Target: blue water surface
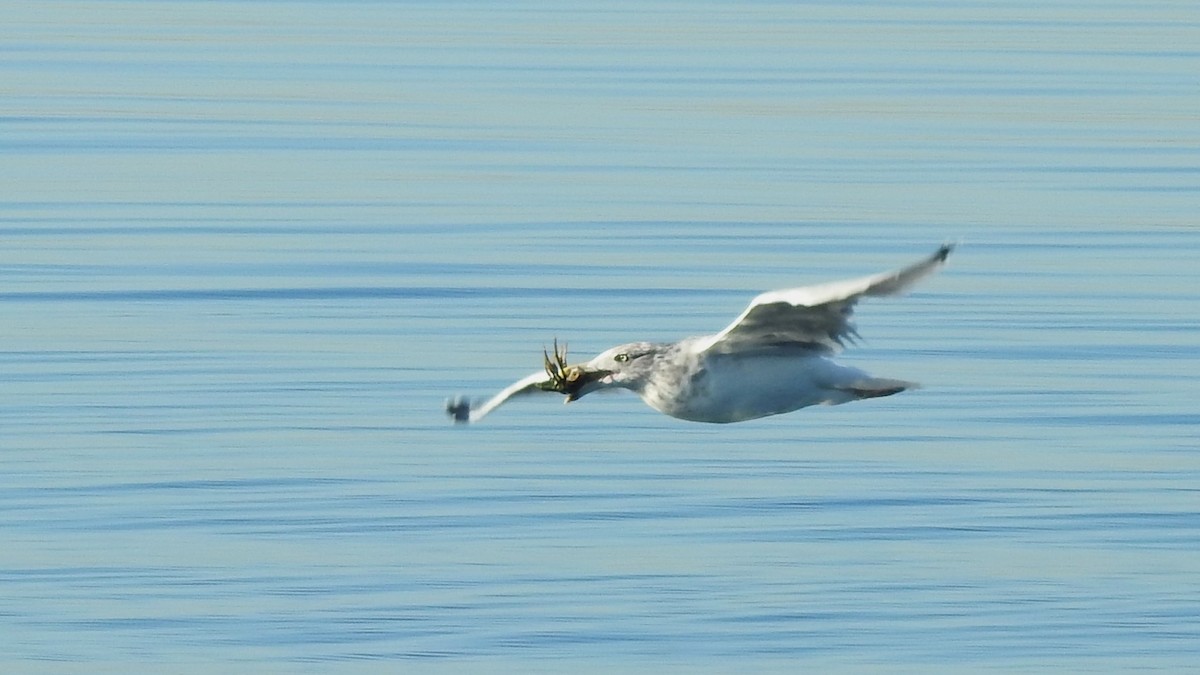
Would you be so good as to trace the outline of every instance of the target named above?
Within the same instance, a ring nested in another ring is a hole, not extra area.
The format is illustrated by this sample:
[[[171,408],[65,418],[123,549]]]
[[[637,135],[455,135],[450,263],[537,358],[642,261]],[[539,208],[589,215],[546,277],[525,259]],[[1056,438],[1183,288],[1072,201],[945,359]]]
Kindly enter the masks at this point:
[[[1199,14],[1190,2],[608,3],[283,2],[36,2],[7,11],[0,114],[0,664],[6,672],[946,672],[1183,671],[1200,662],[1200,238]],[[863,341],[843,358],[876,374],[923,382],[915,393],[732,425],[689,424],[657,414],[630,395],[593,396],[566,407],[554,397],[513,402],[474,428],[453,428],[440,406],[453,393],[486,396],[539,367],[542,347],[559,338],[581,357],[631,339],[667,340],[721,329],[758,291],[881,271],[925,256],[944,240],[961,243],[946,269],[904,300],[867,301],[857,309]]]

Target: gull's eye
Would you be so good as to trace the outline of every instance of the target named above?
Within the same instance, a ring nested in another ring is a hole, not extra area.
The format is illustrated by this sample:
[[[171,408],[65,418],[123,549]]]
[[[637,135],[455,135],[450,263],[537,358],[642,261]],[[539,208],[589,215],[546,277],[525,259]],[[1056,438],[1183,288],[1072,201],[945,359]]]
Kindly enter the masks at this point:
[[[619,363],[623,363],[628,362],[630,358],[629,354],[625,353],[620,353],[614,356],[614,360]]]

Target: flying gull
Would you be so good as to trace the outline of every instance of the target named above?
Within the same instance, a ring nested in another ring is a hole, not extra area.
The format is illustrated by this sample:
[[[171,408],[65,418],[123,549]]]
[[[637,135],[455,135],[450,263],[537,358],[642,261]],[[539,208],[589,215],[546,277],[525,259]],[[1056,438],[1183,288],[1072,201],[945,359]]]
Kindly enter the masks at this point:
[[[555,340],[553,357],[544,350],[544,369],[515,382],[476,408],[462,396],[447,401],[446,410],[457,423],[475,423],[512,398],[543,391],[564,394],[568,403],[600,389],[628,389],[638,394],[648,406],[673,417],[696,422],[731,423],[784,413],[817,404],[834,405],[862,399],[889,396],[917,386],[913,382],[874,377],[857,368],[841,365],[829,359],[858,336],[850,317],[859,298],[901,295],[917,282],[940,268],[954,247],[945,244],[929,257],[903,269],[859,278],[762,293],[732,323],[717,334],[688,338],[672,343],[635,342],[616,346],[583,363],[571,365]]]

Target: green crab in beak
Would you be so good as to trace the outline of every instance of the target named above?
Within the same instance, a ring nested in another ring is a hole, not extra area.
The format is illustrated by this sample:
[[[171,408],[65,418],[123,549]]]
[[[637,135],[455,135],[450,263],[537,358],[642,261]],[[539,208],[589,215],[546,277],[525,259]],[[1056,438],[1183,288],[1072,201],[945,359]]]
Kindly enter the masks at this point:
[[[589,370],[582,364],[571,365],[567,363],[567,352],[565,344],[560,348],[555,338],[553,358],[544,348],[544,367],[549,379],[537,385],[540,390],[562,393],[566,395],[565,403],[569,403],[579,398],[595,388],[591,386],[613,374],[609,370]]]

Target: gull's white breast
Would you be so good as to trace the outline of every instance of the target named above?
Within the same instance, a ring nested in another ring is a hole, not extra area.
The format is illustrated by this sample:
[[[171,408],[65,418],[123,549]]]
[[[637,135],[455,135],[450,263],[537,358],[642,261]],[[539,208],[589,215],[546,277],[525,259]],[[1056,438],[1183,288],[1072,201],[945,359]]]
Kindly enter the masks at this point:
[[[737,354],[695,355],[685,377],[670,376],[651,377],[639,393],[647,404],[665,414],[692,421],[723,423],[735,422],[788,412],[811,405],[842,403],[855,397],[842,388],[869,376],[861,370],[841,365],[819,356],[798,357],[794,354],[772,354],[768,352],[751,355]]]

